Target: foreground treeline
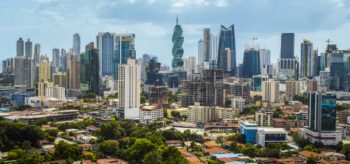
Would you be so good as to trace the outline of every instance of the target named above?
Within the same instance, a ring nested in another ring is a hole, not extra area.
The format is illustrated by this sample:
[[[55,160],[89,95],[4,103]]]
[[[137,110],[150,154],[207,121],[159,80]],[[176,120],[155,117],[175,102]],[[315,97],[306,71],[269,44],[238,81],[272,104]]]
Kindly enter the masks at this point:
[[[41,163],[46,161],[61,160],[65,160],[70,163],[84,159],[95,161],[100,158],[111,157],[119,158],[127,161],[130,163],[139,163],[160,164],[164,163],[174,164],[187,163],[186,159],[182,157],[178,149],[174,147],[167,146],[165,140],[175,140],[186,141],[203,142],[202,136],[186,131],[183,133],[172,130],[159,130],[162,126],[158,124],[146,125],[140,125],[130,120],[112,121],[106,122],[101,125],[95,135],[99,139],[90,141],[95,149],[83,152],[83,148],[76,144],[68,144],[62,141],[56,144],[53,152],[40,152],[41,143],[52,144],[57,135],[67,135],[64,129],[73,128],[83,129],[96,123],[93,119],[88,119],[79,122],[54,125],[58,129],[45,131],[36,125],[30,125],[19,123],[13,123],[0,121],[0,150],[3,152],[8,152],[8,160],[12,160],[18,163]]]

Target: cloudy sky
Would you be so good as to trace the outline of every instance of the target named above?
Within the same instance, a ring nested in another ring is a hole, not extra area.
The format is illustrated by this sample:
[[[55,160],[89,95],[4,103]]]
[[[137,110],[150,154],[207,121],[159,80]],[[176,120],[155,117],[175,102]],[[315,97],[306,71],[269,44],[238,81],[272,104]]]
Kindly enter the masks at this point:
[[[218,34],[221,24],[227,26],[234,24],[237,37],[237,59],[239,64],[242,60],[243,51],[246,46],[253,44],[251,39],[254,35],[259,38],[257,42],[261,48],[271,49],[272,57],[272,62],[276,62],[280,52],[280,36],[282,32],[294,32],[296,36],[296,55],[300,54],[300,44],[304,38],[311,40],[319,51],[324,51],[327,38],[331,39],[340,49],[350,49],[350,0],[344,0],[0,0],[0,43],[1,47],[0,59],[16,56],[16,41],[18,37],[29,38],[35,43],[41,43],[42,53],[51,57],[53,47],[70,49],[72,45],[72,35],[77,32],[81,35],[83,49],[88,42],[95,41],[97,32],[136,33],[136,49],[138,58],[145,53],[157,55],[160,61],[168,65],[171,63],[171,38],[177,14],[183,28],[185,40],[184,44],[185,56],[197,56],[197,42],[201,37],[203,27],[210,27],[213,34]]]

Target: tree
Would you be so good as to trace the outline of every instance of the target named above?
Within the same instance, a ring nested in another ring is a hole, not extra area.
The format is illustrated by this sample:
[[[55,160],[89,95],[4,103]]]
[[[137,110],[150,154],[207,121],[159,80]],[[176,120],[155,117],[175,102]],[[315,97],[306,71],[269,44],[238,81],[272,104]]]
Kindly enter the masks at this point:
[[[318,163],[318,159],[315,157],[308,157],[307,160],[307,164],[317,164]]]
[[[216,138],[216,142],[220,144],[223,144],[225,139],[224,138],[223,136],[219,136]]]
[[[156,146],[148,140],[146,139],[136,139],[135,143],[130,147],[126,150],[126,154],[128,161],[131,161],[137,163],[142,163],[143,160],[145,155],[149,152],[150,152],[156,149]]]
[[[167,146],[166,148],[165,146],[165,150],[164,148],[162,152],[162,157],[165,163],[170,164],[187,163],[187,160],[181,156],[181,154],[177,148],[172,146]]]
[[[103,153],[103,154],[108,156],[115,155],[118,153],[119,149],[119,143],[118,141],[108,140],[106,141],[102,141],[104,142],[100,143],[99,147],[99,151]]]
[[[308,145],[304,147],[304,149],[310,151],[315,152],[319,152],[319,150],[312,145]]]
[[[68,159],[77,160],[81,159],[83,149],[77,145],[71,145],[66,143],[62,141],[61,141],[56,145],[55,146],[55,152],[54,154],[56,159]]]
[[[162,156],[158,153],[160,152],[154,151],[152,151],[150,152],[145,155],[144,162],[146,164],[160,164],[164,163],[162,161]]]
[[[336,148],[337,152],[338,152],[342,151],[343,147],[343,142],[341,141],[337,143]]]
[[[273,118],[281,118],[283,116],[283,112],[280,108],[276,108],[274,112],[273,113]]]
[[[245,135],[241,134],[237,134],[239,133],[232,135],[227,137],[227,140],[237,142],[243,144],[247,143],[246,142],[245,137]]]
[[[97,158],[95,154],[91,152],[86,152],[83,154],[83,158],[87,160],[96,161]]]
[[[102,139],[107,140],[111,140],[120,138],[125,132],[120,123],[121,122],[115,121],[108,121],[110,122],[106,122],[101,125],[99,135],[100,135]]]
[[[345,155],[346,160],[350,160],[350,144],[344,144],[342,149],[341,153]]]

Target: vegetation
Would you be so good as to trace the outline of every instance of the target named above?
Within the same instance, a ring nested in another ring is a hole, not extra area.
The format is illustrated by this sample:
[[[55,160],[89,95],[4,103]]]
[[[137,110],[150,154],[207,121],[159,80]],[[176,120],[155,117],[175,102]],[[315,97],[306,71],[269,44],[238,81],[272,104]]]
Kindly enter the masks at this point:
[[[276,108],[273,112],[273,118],[282,118],[284,114],[283,115],[283,111],[279,108]]]
[[[308,104],[308,96],[306,95],[295,95],[293,98],[294,101],[298,101],[301,102],[306,105]]]
[[[243,111],[242,109],[241,115],[251,115],[255,114],[255,112],[260,108],[256,106],[250,106],[252,107],[247,107],[243,108]]]

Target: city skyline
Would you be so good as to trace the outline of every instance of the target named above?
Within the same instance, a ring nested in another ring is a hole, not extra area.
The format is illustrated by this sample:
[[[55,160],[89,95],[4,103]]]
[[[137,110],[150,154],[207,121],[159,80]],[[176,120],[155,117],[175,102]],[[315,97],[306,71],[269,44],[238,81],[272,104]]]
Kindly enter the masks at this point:
[[[17,55],[14,44],[21,36],[25,42],[29,37],[33,44],[39,43],[41,47],[41,52],[51,57],[53,48],[72,49],[72,35],[79,32],[81,39],[81,47],[92,41],[96,41],[95,36],[100,32],[127,33],[135,33],[135,45],[138,59],[145,53],[159,56],[160,62],[170,66],[170,61],[166,59],[171,56],[171,36],[176,17],[179,16],[179,22],[183,28],[185,41],[184,46],[184,57],[193,56],[197,57],[198,49],[197,45],[204,28],[209,27],[212,33],[218,35],[221,25],[228,26],[234,23],[236,32],[237,52],[237,64],[242,63],[245,45],[251,45],[253,36],[260,38],[255,43],[260,45],[260,48],[271,49],[271,62],[275,64],[280,55],[280,34],[286,32],[295,32],[295,56],[300,57],[300,44],[304,38],[312,41],[316,50],[325,51],[328,37],[341,49],[347,49],[350,42],[346,37],[350,24],[346,22],[349,18],[349,3],[341,0],[319,0],[317,10],[313,6],[313,2],[305,2],[297,1],[289,2],[285,1],[267,0],[251,3],[249,1],[199,0],[190,1],[186,0],[161,1],[153,0],[147,1],[129,0],[114,2],[116,1],[86,1],[83,6],[78,0],[73,2],[49,0],[30,0],[19,3],[12,1],[1,1],[0,5],[3,9],[1,13],[3,21],[1,33],[3,37],[0,42],[5,47],[2,52],[1,60]],[[275,14],[270,10],[287,13],[281,15]],[[14,7],[19,9],[19,13],[12,13]],[[122,8],[136,8],[132,12]],[[252,10],[255,14],[247,14]],[[329,12],[322,12],[325,8]],[[299,10],[293,10],[294,6]],[[11,13],[12,17],[6,17]],[[152,46],[148,46],[151,41]],[[116,13],[113,11],[121,11]]]

